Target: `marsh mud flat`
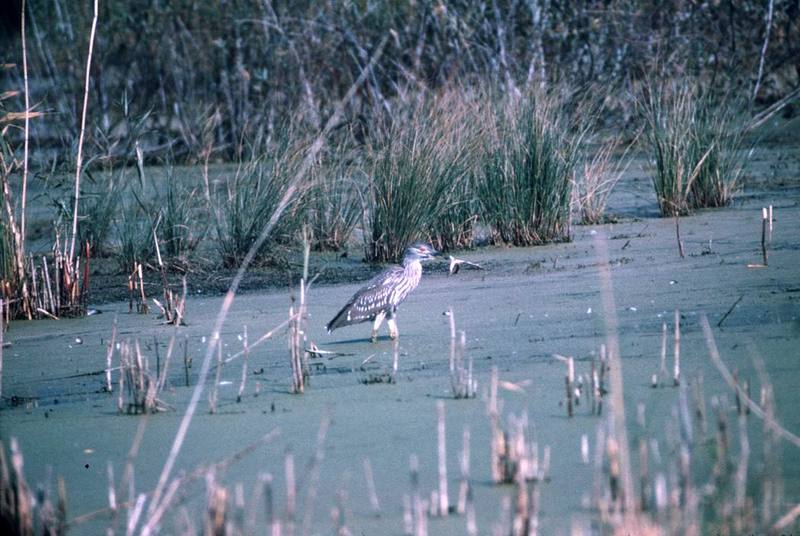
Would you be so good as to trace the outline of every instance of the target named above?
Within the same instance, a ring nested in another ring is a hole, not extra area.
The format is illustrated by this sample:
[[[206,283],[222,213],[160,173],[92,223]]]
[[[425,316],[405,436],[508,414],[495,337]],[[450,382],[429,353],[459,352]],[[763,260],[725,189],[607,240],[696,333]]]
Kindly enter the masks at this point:
[[[232,492],[240,482],[246,502],[243,517],[252,511],[263,524],[264,503],[250,504],[260,474],[271,473],[278,515],[286,515],[285,458],[291,451],[297,472],[297,533],[328,534],[334,530],[330,509],[339,505],[351,534],[404,534],[404,495],[412,494],[408,460],[415,454],[419,468],[419,492],[426,500],[437,486],[437,402],[444,401],[450,505],[456,502],[460,476],[459,461],[464,427],[469,425],[471,440],[470,476],[479,534],[487,534],[503,517],[502,498],[514,495],[514,486],[491,483],[490,456],[491,430],[486,401],[492,368],[498,368],[503,416],[528,414],[530,440],[551,452],[547,478],[540,485],[540,533],[563,534],[599,518],[592,499],[599,472],[595,467],[596,430],[601,421],[584,397],[570,419],[564,406],[564,365],[553,354],[576,357],[576,374],[586,376],[607,334],[597,245],[607,248],[618,328],[630,448],[642,437],[659,446],[660,455],[650,457],[651,473],[672,474],[680,388],[672,387],[672,332],[676,308],[681,318],[681,381],[688,386],[702,377],[708,413],[705,432],[699,424],[691,441],[698,460],[692,474],[697,489],[711,478],[711,464],[703,464],[716,432],[711,397],[727,398],[733,452],[737,452],[735,397],[710,359],[698,318],[707,315],[724,363],[749,382],[755,400],[762,384],[753,364],[762,360],[773,387],[778,421],[790,431],[800,431],[800,288],[800,194],[796,153],[786,183],[779,187],[748,189],[733,208],[702,212],[680,220],[687,258],[679,258],[673,220],[641,217],[603,226],[575,227],[574,242],[533,248],[486,248],[458,254],[487,268],[447,276],[444,264],[431,266],[417,291],[403,304],[399,316],[399,362],[396,383],[383,383],[392,368],[393,343],[385,337],[371,344],[368,324],[326,334],[324,326],[359,284],[313,285],[308,295],[308,340],[330,353],[311,359],[311,376],[304,395],[289,395],[290,371],[285,329],[250,353],[243,397],[237,404],[242,358],[227,363],[219,373],[217,413],[209,414],[208,396],[216,377],[213,368],[172,475],[226,460],[274,429],[280,435],[217,471],[216,478]],[[0,437],[7,446],[12,435],[19,440],[29,483],[47,483],[62,475],[66,484],[71,534],[100,534],[111,524],[124,531],[125,510],[115,522],[108,509],[108,465],[118,484],[137,433],[142,433],[133,464],[135,493],[154,489],[195,384],[221,298],[191,298],[187,301],[187,327],[162,326],[154,315],[129,314],[127,303],[104,303],[101,314],[80,319],[12,323],[6,338]],[[117,413],[117,371],[113,371],[114,393],[104,393],[107,344],[116,318],[118,341],[138,341],[151,369],[162,368],[170,338],[175,336],[175,349],[160,398],[168,410],[145,417]],[[289,292],[275,291],[239,295],[221,333],[224,359],[240,351],[245,325],[251,342],[286,319],[290,305]],[[456,400],[451,393],[449,365],[450,327],[446,311],[452,306],[457,329],[466,331],[465,357],[473,359],[478,397]],[[204,525],[205,484],[202,476],[187,481],[162,524],[163,533],[179,533],[178,514],[185,505],[196,528]],[[794,445],[780,443],[784,501],[775,518],[800,501],[800,453]],[[750,414],[749,494],[760,494],[763,422]],[[773,204],[775,220],[767,268],[747,268],[761,262],[761,206]],[[651,211],[655,201],[631,179],[616,196],[623,213],[637,201]],[[427,521],[430,535],[465,534],[465,516],[452,515]],[[659,372],[663,321],[669,325],[668,381],[652,389],[651,376]],[[370,460],[380,512],[373,510],[364,474],[364,460]],[[582,436],[587,435],[590,462],[583,463]],[[637,425],[637,404],[645,408],[645,427]],[[327,418],[330,422],[321,444],[317,433]],[[184,355],[191,363],[187,388]],[[117,491],[120,503],[129,497],[126,489]],[[238,515],[232,497],[229,515]]]

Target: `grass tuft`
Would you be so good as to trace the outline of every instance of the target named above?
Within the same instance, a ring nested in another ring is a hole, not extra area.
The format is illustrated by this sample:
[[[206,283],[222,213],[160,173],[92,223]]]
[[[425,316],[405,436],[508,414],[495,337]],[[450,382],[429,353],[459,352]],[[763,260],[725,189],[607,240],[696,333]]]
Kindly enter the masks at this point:
[[[422,236],[437,237],[439,245],[451,245],[464,240],[465,226],[471,225],[472,218],[462,216],[462,210],[468,202],[464,197],[469,176],[470,147],[463,123],[468,118],[465,107],[452,106],[455,102],[449,95],[438,98],[430,98],[398,112],[384,129],[376,128],[369,142],[367,167],[370,178],[367,244],[367,260],[382,261],[396,260],[409,243]]]
[[[229,268],[238,267],[275,211],[302,161],[305,151],[304,144],[288,134],[266,153],[239,164],[232,177],[228,178],[222,188],[212,200],[212,211],[215,215],[216,243],[223,265]],[[298,215],[299,198],[295,197],[294,201],[273,231],[271,239],[260,248],[256,255],[256,261],[263,263],[275,260],[275,246],[292,241],[299,230]]]
[[[344,249],[353,231],[363,220],[365,197],[364,191],[366,182],[348,138],[330,146],[328,152],[322,156],[322,161],[313,169],[314,181],[306,202],[306,217],[312,238],[312,248],[317,251],[339,251]]]
[[[648,86],[639,100],[639,108],[645,123],[645,137],[654,166],[653,182],[661,214],[666,217],[686,214],[695,209],[724,206],[730,203],[742,170],[743,129],[734,103],[728,99],[717,102],[696,84],[684,82],[675,82]]]
[[[552,95],[540,93],[518,98],[498,98],[486,106],[487,141],[490,145],[483,157],[481,173],[477,185],[483,219],[491,226],[495,241],[521,246],[540,244],[547,242],[568,240],[570,231],[570,199],[575,170],[579,156],[577,148],[584,131],[571,125],[567,117],[560,112],[560,101]]]
[[[631,146],[626,147],[620,156],[614,156],[622,142],[619,138],[614,138],[600,145],[594,154],[584,162],[582,172],[577,173],[573,191],[575,208],[579,215],[581,223],[587,225],[603,223],[608,220],[606,213],[606,207],[610,194],[627,169],[631,162],[628,152]]]

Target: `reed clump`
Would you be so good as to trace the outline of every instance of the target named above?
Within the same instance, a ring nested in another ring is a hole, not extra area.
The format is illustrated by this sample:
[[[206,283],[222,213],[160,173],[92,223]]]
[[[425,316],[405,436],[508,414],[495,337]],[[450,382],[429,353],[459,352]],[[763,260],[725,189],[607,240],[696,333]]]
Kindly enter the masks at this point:
[[[149,359],[143,355],[138,340],[133,343],[126,341],[121,343],[119,348],[120,370],[117,408],[120,413],[133,414],[139,414],[156,413],[167,408],[157,397],[159,390],[159,378],[150,369]]]
[[[341,139],[334,141],[322,154],[318,165],[313,167],[313,184],[304,203],[305,218],[312,236],[312,249],[319,251],[340,251],[345,249],[355,228],[359,225],[363,225],[366,201],[365,192],[368,182],[363,169],[362,157],[359,151],[355,149],[351,134]]]
[[[36,534],[46,534],[56,536],[64,536],[67,531],[66,506],[66,489],[63,479],[59,478],[56,504],[54,504],[50,484],[35,491],[29,486],[24,473],[24,458],[17,439],[13,437],[10,440],[10,468],[5,446],[0,440],[0,529],[5,534],[13,534],[21,536],[32,536]]]
[[[606,208],[610,194],[628,168],[631,162],[628,152],[633,144],[629,145],[618,154],[621,143],[620,139],[613,138],[599,146],[592,156],[585,159],[582,168],[579,166],[573,187],[574,205],[582,224],[589,225],[613,221],[613,217],[606,216]]]
[[[485,136],[489,147],[481,157],[477,190],[482,218],[491,228],[495,241],[520,246],[528,246],[554,241],[564,241],[570,239],[570,205],[576,169],[579,161],[578,147],[584,131],[579,125],[572,124],[561,103],[555,96],[544,93],[535,93],[518,98],[512,97],[488,99],[482,121],[487,125]]]
[[[684,215],[699,208],[728,206],[736,189],[743,167],[743,145],[744,125],[738,113],[737,103],[732,99],[715,99],[710,91],[704,91],[697,82],[680,81],[653,83],[646,87],[638,101],[638,108],[644,122],[644,138],[653,166],[653,184],[662,216],[668,217]]]
[[[451,107],[453,96],[421,98],[418,103],[399,108],[387,121],[388,125],[384,127],[377,126],[369,141],[366,157],[367,174],[370,178],[368,197],[369,207],[366,234],[366,256],[368,260],[383,262],[397,260],[407,245],[421,236],[437,237],[440,244],[460,244],[469,242],[470,230],[474,220],[471,214],[463,213],[462,209],[469,208],[469,180],[472,137],[464,124],[471,119],[465,105]]]
[[[277,208],[301,165],[307,150],[307,143],[290,129],[281,138],[270,144],[257,140],[253,143],[265,149],[260,154],[238,164],[232,176],[227,178],[219,191],[211,194],[211,211],[214,216],[215,243],[223,266],[230,268],[238,267]],[[299,196],[294,196],[288,209],[272,232],[270,240],[263,244],[256,253],[256,262],[262,263],[277,262],[279,258],[276,254],[276,247],[292,241],[298,232]]]

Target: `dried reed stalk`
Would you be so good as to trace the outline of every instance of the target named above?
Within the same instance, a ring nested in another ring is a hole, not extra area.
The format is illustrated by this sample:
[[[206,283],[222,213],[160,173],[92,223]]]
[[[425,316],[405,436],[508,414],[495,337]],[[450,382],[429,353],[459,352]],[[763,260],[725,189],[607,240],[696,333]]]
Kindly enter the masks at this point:
[[[240,404],[242,397],[245,387],[246,380],[249,355],[248,337],[246,324],[243,328],[243,333],[242,340],[244,356],[242,367],[242,371],[240,383],[236,401]]]
[[[674,335],[673,358],[673,385],[677,387],[680,383],[680,312],[676,308],[674,316]]]
[[[372,467],[369,458],[364,458],[363,465],[366,485],[369,497],[370,505],[374,515],[379,516],[381,511],[379,500],[376,490]]]
[[[296,501],[297,493],[295,473],[294,457],[292,452],[287,450],[284,462],[284,474],[286,489],[285,514],[286,518],[286,531],[288,536],[293,536],[296,520],[297,503]]]
[[[170,338],[167,348],[163,370],[161,372],[158,377],[157,391],[159,392],[163,391],[168,375],[169,367],[175,347],[176,334],[173,334]]]
[[[211,391],[209,395],[209,412],[213,415],[216,411],[218,396],[218,389],[220,381],[222,365],[222,341],[220,337],[216,342],[217,344],[217,358],[215,371],[215,375]]]
[[[80,192],[80,181],[82,172],[83,160],[83,146],[88,106],[89,89],[93,51],[98,17],[98,0],[93,0],[93,16],[89,39],[89,46],[86,65],[84,89],[82,112],[77,151],[75,182],[75,187],[71,241],[68,259],[68,263],[71,267],[73,263],[77,233]]]
[[[778,421],[755,402],[750,397],[734,380],[732,375],[726,366],[722,361],[712,331],[705,314],[700,314],[700,324],[704,334],[708,351],[712,361],[729,387],[735,391],[738,391],[739,396],[755,415],[764,420],[766,426],[775,434],[797,447],[800,447],[800,438],[780,425]]]
[[[464,367],[464,361],[466,341],[466,336],[464,331],[456,332],[454,315],[452,307],[448,307],[448,313],[450,328],[450,356],[449,363],[451,384],[451,388],[454,398],[458,399],[465,398],[474,398],[477,393],[477,383],[473,378],[473,360],[470,358],[468,365]]]
[[[113,390],[111,374],[112,364],[112,360],[116,342],[117,326],[118,320],[116,314],[112,324],[112,331],[106,354],[106,368],[105,372],[106,386],[106,391],[111,394]]]
[[[445,418],[445,407],[444,402],[440,400],[437,403],[438,427],[437,425],[438,449],[438,484],[439,482],[438,497],[439,501],[438,508],[438,516],[446,517],[449,513],[449,504],[447,474],[447,460],[446,441]]]
[[[567,362],[567,373],[565,377],[565,381],[567,402],[567,412],[569,417],[573,417],[573,394],[574,390],[573,386],[574,382],[574,360],[572,357],[568,357]]]
[[[680,220],[677,210],[674,217],[675,222],[676,236],[679,253],[681,259],[684,259],[685,257],[684,245],[681,237],[680,230],[679,220]]]
[[[767,231],[768,225],[768,221],[771,222],[771,218],[769,218],[767,208],[763,206],[762,211],[761,241],[762,256],[763,260],[763,266],[768,266],[767,236]]]

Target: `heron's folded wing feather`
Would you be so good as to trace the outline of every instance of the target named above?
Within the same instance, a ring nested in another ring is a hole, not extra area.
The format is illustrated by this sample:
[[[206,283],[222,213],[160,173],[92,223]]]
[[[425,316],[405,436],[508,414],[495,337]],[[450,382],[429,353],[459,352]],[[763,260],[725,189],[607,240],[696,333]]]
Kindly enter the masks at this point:
[[[380,312],[386,309],[389,305],[393,290],[393,284],[403,273],[402,268],[394,267],[379,274],[365,286],[358,290],[348,302],[327,325],[327,330],[331,331],[336,328],[359,323],[372,319]]]

